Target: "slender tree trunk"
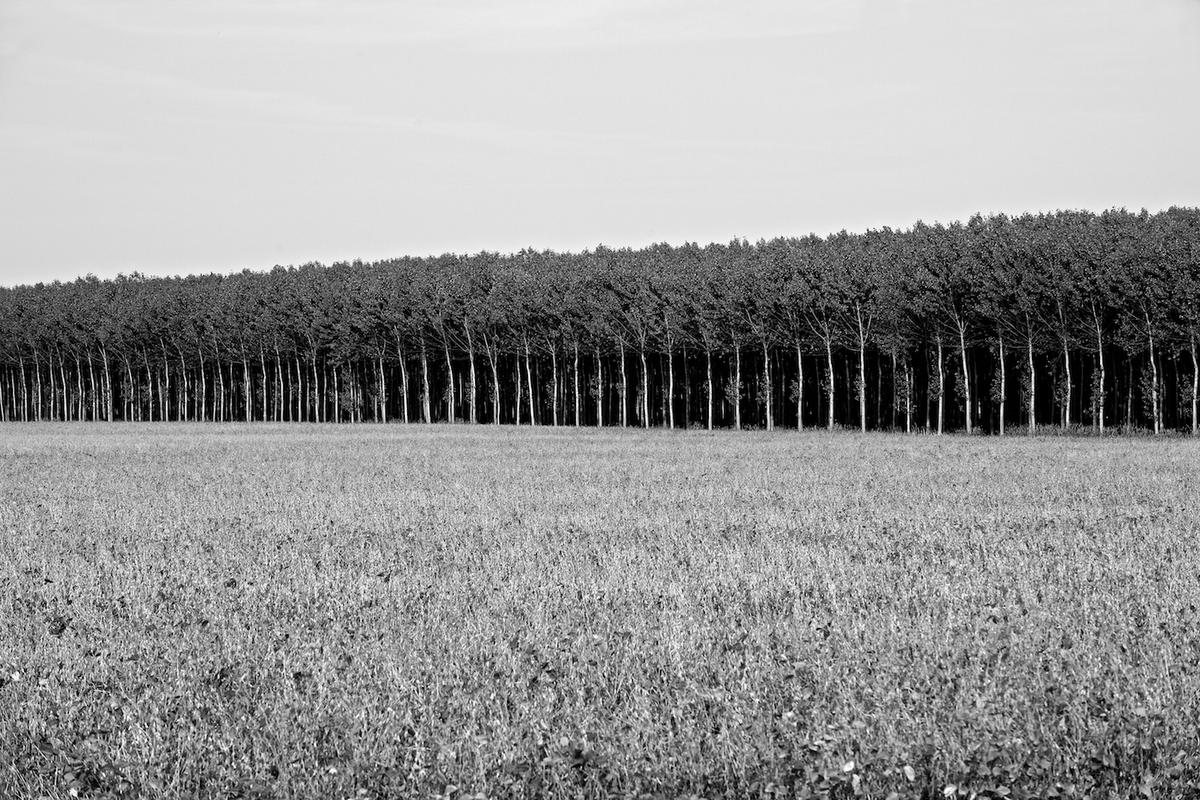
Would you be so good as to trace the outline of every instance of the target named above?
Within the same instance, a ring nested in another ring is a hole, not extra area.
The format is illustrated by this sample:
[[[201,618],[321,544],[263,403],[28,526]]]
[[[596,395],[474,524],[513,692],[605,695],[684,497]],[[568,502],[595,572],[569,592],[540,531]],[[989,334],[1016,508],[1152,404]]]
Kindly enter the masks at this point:
[[[559,379],[557,365],[557,347],[552,344],[549,347],[551,356],[552,374],[552,427],[558,427],[559,423]]]
[[[103,373],[104,389],[104,399],[105,403],[104,414],[105,419],[108,423],[113,421],[113,395],[110,368],[106,348],[102,347],[100,349],[104,371]]]
[[[332,422],[336,424],[341,422],[340,408],[339,381],[338,367],[335,363],[332,370],[333,390],[332,397],[333,405]]]
[[[421,388],[422,414],[422,422],[428,425],[431,421],[431,405],[429,379],[427,351],[424,339],[422,336],[421,350],[422,384]]]
[[[199,368],[198,374],[200,387],[197,405],[199,412],[197,415],[198,420],[203,422],[207,420],[207,409],[206,405],[207,391],[207,379],[205,373],[205,368],[202,349],[198,344],[197,349]]]
[[[321,378],[317,368],[317,352],[314,344],[311,356],[311,371],[312,375],[311,386],[311,393],[313,405],[312,420],[318,424],[324,421],[323,395]]]
[[[454,375],[448,341],[443,334],[444,355],[447,371],[447,422],[452,423],[456,422],[456,405],[454,381]]]
[[[797,430],[804,430],[803,417],[803,389],[804,383],[803,360],[803,355],[801,346],[798,342],[795,346],[797,369],[797,381],[795,403],[796,401],[797,426]]]
[[[971,385],[970,374],[968,370],[967,356],[965,344],[965,323],[959,320],[957,324],[959,334],[961,361],[965,402],[966,431],[969,436],[973,433],[973,410],[971,396]]]
[[[218,356],[216,363],[216,372],[218,383],[217,389],[219,396],[218,406],[219,410],[218,415],[220,421],[225,423],[227,415],[226,413],[227,403],[226,388],[224,378],[224,373]]]
[[[686,343],[681,345],[682,365],[682,375],[684,402],[683,429],[690,429],[691,395],[689,361]]]
[[[73,352],[73,356],[75,364],[76,392],[76,400],[75,405],[76,421],[84,421],[86,413],[85,402],[85,398],[82,381],[82,367],[77,352]]]
[[[621,374],[620,395],[620,424],[622,428],[626,428],[628,423],[627,414],[628,407],[627,398],[628,384],[627,380],[625,350],[624,340],[620,341],[620,370]]]
[[[906,376],[905,387],[905,424],[906,434],[912,435],[912,426],[913,384],[914,376],[910,358],[906,353],[905,360],[905,372]]]
[[[252,421],[253,417],[253,386],[248,364],[248,359],[243,346],[242,351],[243,382],[245,406],[244,413],[244,420],[248,423]]]
[[[134,415],[134,400],[135,382],[132,371],[127,352],[122,354],[122,358],[126,368],[126,374],[129,385],[129,394],[123,398],[124,417],[124,421],[131,421]]]
[[[89,369],[89,381],[91,405],[91,420],[96,421],[100,420],[99,411],[99,401],[92,356],[90,347],[87,352],[87,358]],[[22,366],[22,386],[24,386],[23,364]]]
[[[1148,313],[1144,311],[1149,347],[1149,361],[1152,375],[1151,394],[1154,435],[1158,435],[1161,431],[1161,419],[1159,389],[1159,379],[1155,351],[1155,342],[1150,319]]]
[[[645,354],[645,344],[644,341],[639,349],[641,367],[642,389],[641,405],[642,427],[647,429],[649,425],[648,369]]]
[[[521,407],[524,396],[523,391],[523,378],[520,353],[518,349],[515,358],[516,384],[515,413],[516,426],[519,426],[521,418]]]
[[[774,424],[772,402],[773,397],[769,350],[765,337],[761,342],[763,354],[763,371],[765,411],[765,429],[769,431],[773,430]]]
[[[735,373],[734,380],[735,396],[733,405],[734,417],[734,428],[739,431],[742,430],[741,411],[741,390],[742,386],[741,373],[741,358],[740,347],[735,345],[734,351],[735,355]]]
[[[573,365],[573,403],[574,423],[575,427],[579,427],[581,423],[580,398],[579,367],[579,351],[578,340],[573,343],[574,358]]]
[[[675,395],[674,381],[673,346],[668,342],[667,352],[666,356],[667,364],[668,379],[666,397],[667,419],[668,429],[675,429],[674,397]]]
[[[528,393],[530,424],[534,426],[538,425],[535,410],[535,398],[536,392],[532,372],[530,348],[527,335],[523,335],[525,355],[526,381],[528,385]]]
[[[58,379],[54,367],[54,354],[52,350],[48,355],[48,371],[50,383],[49,412],[49,416],[52,421],[58,421],[59,417],[58,390]]]
[[[268,373],[267,366],[265,362],[265,354],[261,343],[259,349],[261,374],[260,391],[262,407],[262,411],[261,418],[263,422],[268,422],[268,387],[267,389]]]
[[[1005,350],[1003,335],[998,332],[998,360],[1000,381],[998,402],[999,435],[1004,437],[1005,433],[1006,379]]]
[[[403,351],[398,349],[398,361],[401,374],[401,395],[400,399],[401,411],[401,417],[404,424],[410,423],[409,408],[409,379],[406,359]]]
[[[21,378],[21,419],[24,423],[29,421],[29,394],[28,383],[24,363],[23,356],[19,356],[18,359]]]
[[[899,407],[898,386],[898,357],[894,344],[891,349],[891,390],[892,396],[891,401],[890,420],[889,429],[895,431],[897,426],[896,423],[897,412]]]
[[[35,395],[33,405],[33,412],[35,421],[41,422],[42,418],[42,397],[43,393],[42,388],[40,370],[40,362],[37,349],[33,348],[33,359],[35,367],[34,382],[34,389]]]
[[[387,342],[382,342],[378,352],[376,364],[376,379],[377,383],[375,421],[382,424],[387,422],[387,387],[383,352]]]
[[[477,411],[477,378],[473,340],[469,325],[464,321],[463,326],[468,346],[469,368],[469,383],[468,420],[469,424],[477,424],[478,420]]]
[[[1103,330],[1099,316],[1094,303],[1092,305],[1094,323],[1097,337],[1098,375],[1096,404],[1097,408],[1097,422],[1099,433],[1104,435],[1106,422],[1105,416],[1106,398],[1106,367],[1104,353]]]
[[[1064,430],[1070,428],[1071,424],[1071,400],[1073,389],[1073,381],[1070,361],[1069,344],[1067,337],[1062,338],[1064,361],[1064,375],[1066,383],[1062,410]]]
[[[937,426],[937,434],[942,436],[944,429],[944,414],[945,386],[943,342],[940,333],[936,338],[937,351],[938,383]]]
[[[304,380],[301,368],[301,362],[297,352],[293,357],[295,369],[295,411],[294,420],[299,421],[307,421],[307,404],[304,399]],[[230,411],[231,419],[233,414],[232,396],[231,396]],[[233,378],[231,373],[230,382],[231,395],[233,388]]]
[[[274,362],[275,374],[276,402],[274,408],[274,413],[275,421],[282,422],[284,418],[285,387],[281,361],[281,357],[277,342],[274,347],[275,358]]]
[[[596,423],[597,427],[604,427],[603,405],[604,387],[601,352],[597,344],[594,354],[595,358],[596,374],[595,389]]]
[[[858,349],[859,361],[858,391],[860,423],[860,432],[865,433],[867,429],[867,420],[866,415],[867,401],[866,392],[867,386],[865,370],[865,353],[867,334],[862,314],[861,306],[856,303],[855,309],[859,347]]]
[[[1027,353],[1029,376],[1028,421],[1028,435],[1034,435],[1036,431],[1036,377],[1032,331],[1027,326]]]
[[[707,430],[713,430],[713,409],[714,411],[713,390],[712,355],[711,348],[706,346],[705,350],[706,360],[706,393],[707,411],[706,416]]]
[[[1197,337],[1195,329],[1192,329],[1190,337],[1190,351],[1193,367],[1191,408],[1192,436],[1200,435],[1200,421],[1198,421],[1198,406],[1200,406],[1200,358],[1198,358]]]
[[[828,421],[827,423],[829,431],[833,431],[835,423],[835,380],[834,365],[832,357],[832,344],[830,336],[826,336],[824,340],[826,348],[827,360],[827,379]]]
[[[492,416],[494,425],[499,425],[501,421],[501,409],[500,386],[498,375],[498,361],[499,355],[497,343],[488,336],[486,330],[483,333],[483,341],[492,379]]]

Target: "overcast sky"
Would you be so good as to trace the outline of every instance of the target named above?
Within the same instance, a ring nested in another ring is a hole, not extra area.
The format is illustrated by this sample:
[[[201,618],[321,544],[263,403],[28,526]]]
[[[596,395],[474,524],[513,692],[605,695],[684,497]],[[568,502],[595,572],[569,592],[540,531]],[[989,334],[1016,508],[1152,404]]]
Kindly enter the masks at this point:
[[[178,274],[409,254],[722,241],[963,218],[974,212],[1200,205],[1200,0],[848,0],[841,2],[690,0],[458,0],[348,1],[4,0],[0,5],[0,285],[126,272]]]

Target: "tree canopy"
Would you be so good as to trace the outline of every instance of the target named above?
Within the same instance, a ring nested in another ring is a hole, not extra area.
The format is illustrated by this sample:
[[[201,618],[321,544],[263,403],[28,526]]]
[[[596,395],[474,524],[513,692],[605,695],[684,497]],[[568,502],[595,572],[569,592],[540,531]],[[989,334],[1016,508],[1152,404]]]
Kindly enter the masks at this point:
[[[11,420],[449,421],[542,424],[740,427],[811,426],[1004,432],[1007,425],[1196,430],[1200,295],[1200,210],[1173,207],[1160,213],[1109,211],[971,217],[967,222],[795,238],[561,253],[535,250],[278,267],[268,271],[152,279],[141,274],[0,289],[0,419]]]

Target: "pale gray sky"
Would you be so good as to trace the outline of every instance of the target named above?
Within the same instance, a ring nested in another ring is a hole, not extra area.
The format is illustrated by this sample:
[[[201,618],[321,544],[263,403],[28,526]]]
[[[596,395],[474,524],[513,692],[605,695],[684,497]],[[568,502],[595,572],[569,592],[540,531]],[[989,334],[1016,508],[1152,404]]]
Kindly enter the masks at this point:
[[[1190,0],[848,0],[841,2],[690,0],[368,0],[248,2],[241,0],[5,0],[0,5],[0,285],[126,272],[170,274],[409,254],[726,240],[963,218],[973,212],[1200,205],[1200,1]]]

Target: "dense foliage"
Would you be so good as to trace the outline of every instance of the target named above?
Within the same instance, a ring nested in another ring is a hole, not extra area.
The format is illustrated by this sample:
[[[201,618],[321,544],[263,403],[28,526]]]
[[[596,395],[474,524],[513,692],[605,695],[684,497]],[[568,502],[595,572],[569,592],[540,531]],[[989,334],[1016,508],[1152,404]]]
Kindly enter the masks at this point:
[[[1002,432],[1015,424],[1030,430],[1043,425],[1195,430],[1200,322],[1200,210],[1174,208],[1161,213],[1071,212],[1016,217],[972,217],[969,222],[745,243],[557,253],[450,255],[166,279],[138,276],[0,289],[0,417],[5,419],[146,420],[480,421],[545,424],[772,427],[783,425]]]
[[[1195,512],[1200,442],[1095,437],[1073,441],[759,433],[666,436],[610,429],[571,431],[455,426],[67,426],[0,429],[0,531],[0,797],[167,798],[873,798],[1057,798],[1193,800],[1200,795],[1200,518]]]

